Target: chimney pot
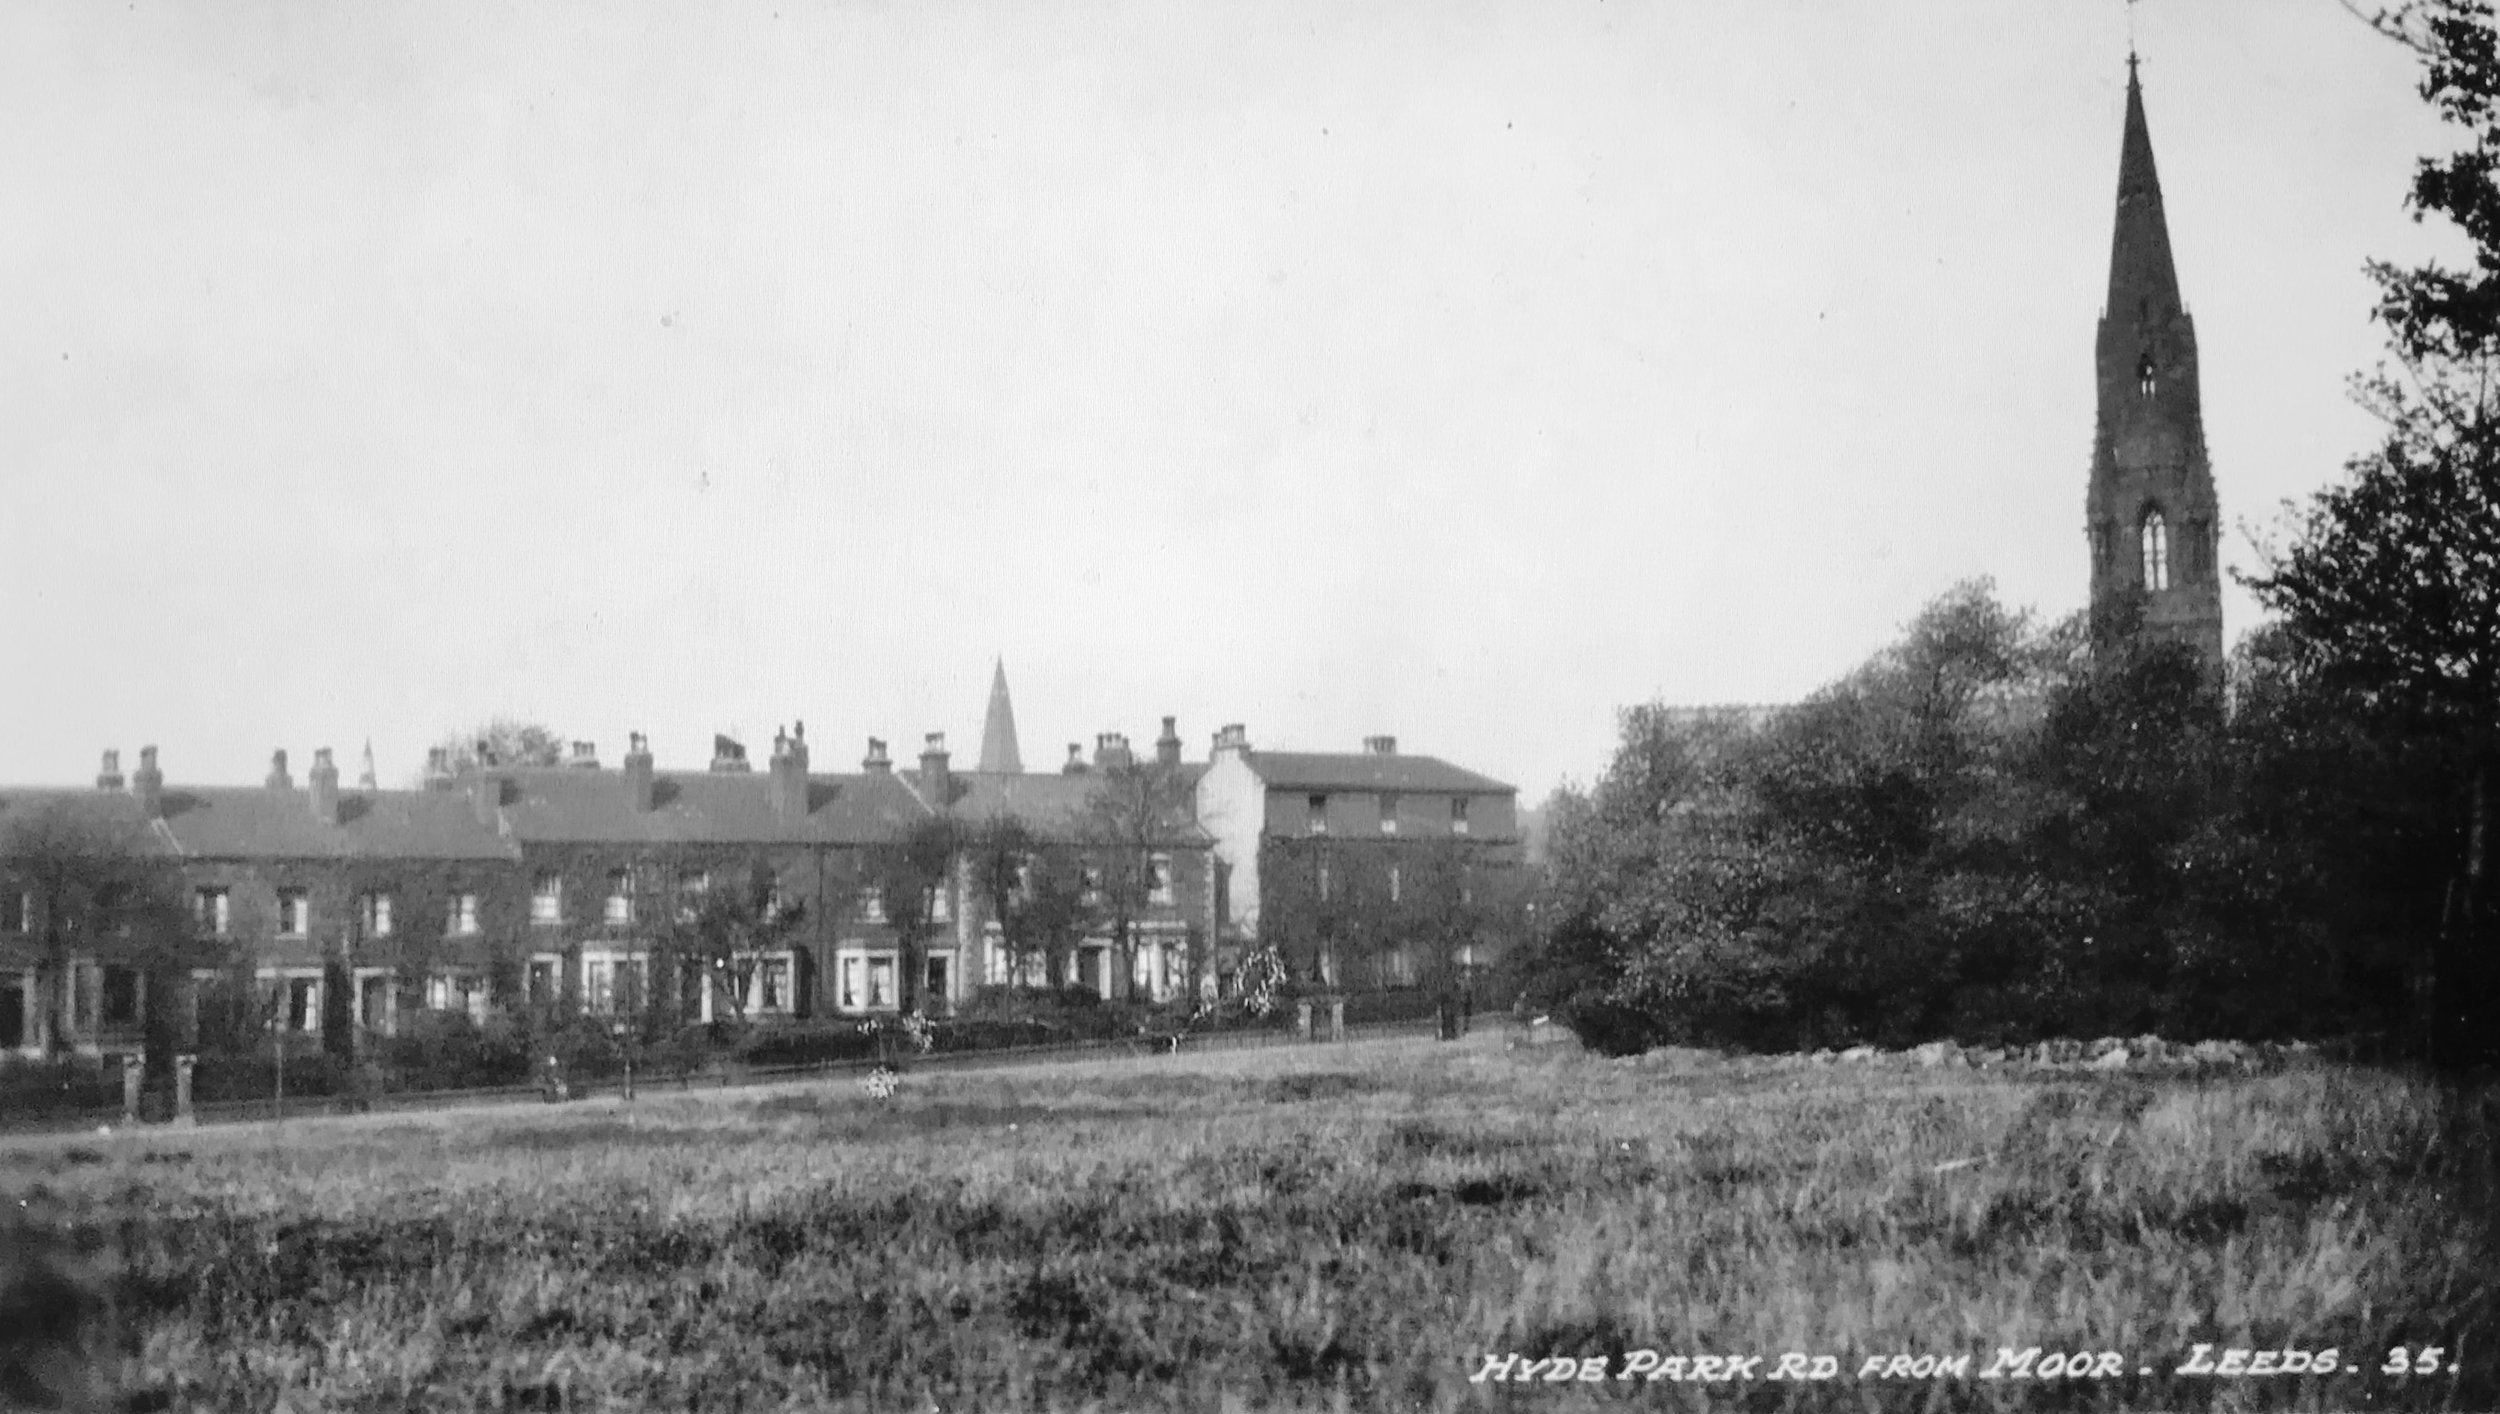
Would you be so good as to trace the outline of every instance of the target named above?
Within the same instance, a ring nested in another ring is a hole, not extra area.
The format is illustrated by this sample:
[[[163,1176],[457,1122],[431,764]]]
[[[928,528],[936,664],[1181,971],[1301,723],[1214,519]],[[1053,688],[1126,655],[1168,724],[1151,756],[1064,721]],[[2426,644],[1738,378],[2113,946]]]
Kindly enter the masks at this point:
[[[1365,738],[1365,750],[1367,754],[1388,755],[1396,755],[1396,738],[1392,735],[1374,735]]]
[[[862,762],[863,770],[870,773],[891,773],[891,760],[888,754],[887,743],[882,739],[869,737],[867,753]]]
[[[1159,764],[1165,766],[1176,766],[1181,762],[1183,746],[1176,729],[1176,717],[1166,715],[1162,720],[1162,731],[1156,743],[1156,756]]]
[[[100,770],[95,783],[100,790],[117,791],[124,789],[124,780],[120,767],[118,749],[107,749],[103,750]]]
[[[270,771],[265,781],[265,787],[273,789],[292,789],[293,783],[288,768],[287,752],[282,748],[273,752]]]
[[[453,778],[447,747],[435,746],[429,748],[423,783],[427,789],[440,790],[450,788]]]
[[[924,795],[932,805],[945,810],[952,802],[952,783],[944,732],[926,733],[924,748],[920,756],[921,772],[921,787]]]
[[[1089,768],[1084,758],[1082,743],[1072,741],[1068,746],[1068,757],[1063,766],[1063,774],[1085,774]]]

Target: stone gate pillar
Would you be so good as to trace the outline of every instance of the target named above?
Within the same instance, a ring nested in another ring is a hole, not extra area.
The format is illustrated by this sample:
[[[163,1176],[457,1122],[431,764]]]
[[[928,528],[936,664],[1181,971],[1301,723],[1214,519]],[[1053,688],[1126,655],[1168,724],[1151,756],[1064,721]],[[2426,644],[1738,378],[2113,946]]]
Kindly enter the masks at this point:
[[[184,1054],[175,1057],[175,1105],[173,1124],[186,1127],[196,1122],[193,1112],[193,1070],[196,1063],[196,1055]]]

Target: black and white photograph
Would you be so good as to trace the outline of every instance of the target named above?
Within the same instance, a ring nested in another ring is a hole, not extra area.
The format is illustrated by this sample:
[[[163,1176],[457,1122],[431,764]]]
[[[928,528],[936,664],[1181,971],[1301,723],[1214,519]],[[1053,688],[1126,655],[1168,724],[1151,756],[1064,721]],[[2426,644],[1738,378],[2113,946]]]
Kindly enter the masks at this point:
[[[2500,15],[2489,0],[386,0],[8,0],[0,37],[0,1411],[1749,1411],[2500,1410]]]

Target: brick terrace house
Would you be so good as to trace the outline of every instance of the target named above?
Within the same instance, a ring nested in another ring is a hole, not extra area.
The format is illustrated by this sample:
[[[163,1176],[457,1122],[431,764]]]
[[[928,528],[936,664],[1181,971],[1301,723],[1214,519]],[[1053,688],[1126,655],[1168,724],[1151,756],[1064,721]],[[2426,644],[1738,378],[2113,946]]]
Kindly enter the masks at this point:
[[[1183,809],[1152,824],[1148,844],[1153,878],[1140,916],[1134,921],[1132,971],[1122,986],[1107,925],[1101,925],[1075,950],[1075,981],[1100,995],[1163,1001],[1204,992],[1215,985],[1215,866],[1211,838],[1187,813],[1188,794],[1204,766],[1183,761],[1173,718],[1166,717],[1152,766],[1175,776]],[[970,830],[1005,815],[1020,819],[1040,843],[1082,851],[1089,844],[1085,824],[1096,795],[1113,773],[1137,764],[1125,734],[1102,733],[1090,763],[1073,742],[1065,765],[1053,773],[994,770],[948,773],[943,755],[925,756],[914,787]],[[954,944],[981,982],[1001,985],[1012,973],[998,926],[972,886],[968,860],[955,870]],[[1001,675],[994,687],[981,760],[992,765],[1020,762]]]
[[[1016,812],[1045,840],[1071,843],[1095,778],[1080,773],[950,772],[942,736],[933,736],[917,771],[897,771],[877,739],[855,773],[814,773],[803,728],[779,738],[764,771],[751,770],[736,742],[719,741],[707,770],[660,770],[639,734],[613,770],[582,742],[561,766],[452,768],[437,750],[420,789],[344,788],[326,747],[299,788],[281,751],[260,786],[166,786],[153,746],[126,783],[111,751],[95,788],[0,788],[0,819],[59,800],[177,863],[194,921],[187,967],[151,978],[134,950],[111,938],[79,941],[59,978],[69,1049],[89,1054],[140,1050],[149,1011],[162,1007],[186,1043],[198,1035],[201,998],[221,982],[249,982],[278,1025],[310,1045],[337,1019],[387,1034],[420,1009],[486,1016],[527,1007],[555,1013],[605,1013],[647,993],[663,927],[692,894],[762,867],[778,899],[805,909],[788,949],[754,961],[742,1011],[757,1021],[896,1010],[899,946],[863,882],[865,854],[940,812],[967,824]],[[1136,995],[1169,998],[1195,986],[1211,917],[1207,840],[1183,819],[1155,861],[1168,870],[1137,924]],[[49,1043],[42,919],[32,896],[0,876],[0,1054],[43,1055]],[[936,899],[923,996],[940,1012],[1007,973],[994,926],[967,905],[969,870],[959,861]],[[715,976],[676,978],[688,1019],[714,1020],[727,1008]],[[1107,996],[1117,993],[1107,937],[1082,946],[1082,980]]]
[[[1516,788],[1430,756],[1400,753],[1394,736],[1370,736],[1359,753],[1253,750],[1242,725],[1222,728],[1196,788],[1197,816],[1214,841],[1222,930],[1228,954],[1285,939],[1284,913],[1361,898],[1369,900],[1394,936],[1400,909],[1420,911],[1436,902],[1431,891],[1459,891],[1464,902],[1516,895],[1527,886],[1517,819]],[[1421,960],[1412,949],[1395,942],[1361,969],[1325,946],[1309,963],[1331,986],[1402,985],[1419,980]],[[1462,967],[1484,966],[1495,960],[1469,946],[1454,960]]]
[[[731,1009],[720,979],[700,971],[678,979],[653,979],[650,968],[661,937],[680,909],[711,888],[731,886],[759,868],[769,877],[775,906],[798,906],[802,918],[786,949],[755,960],[740,1012],[758,1020],[808,1016],[826,1008],[821,986],[842,950],[873,945],[883,926],[858,906],[864,851],[902,834],[927,810],[893,771],[876,741],[856,774],[815,773],[802,725],[778,737],[764,772],[751,771],[738,744],[721,739],[706,771],[658,770],[645,738],[635,735],[617,770],[602,768],[588,743],[578,743],[564,765],[523,769],[473,767],[436,787],[465,801],[476,819],[513,845],[522,913],[509,935],[507,955],[518,963],[491,995],[570,1012],[614,1012],[656,984],[675,985],[687,1019],[715,1020]]]
[[[1209,993],[1258,934],[1262,906],[1289,872],[1325,865],[1397,890],[1422,882],[1421,856],[1434,843],[1460,847],[1473,880],[1496,885],[1519,867],[1513,788],[1375,738],[1363,754],[1252,752],[1239,726],[1219,734],[1209,763],[1185,763],[1172,718],[1145,762],[1114,732],[1051,772],[1022,771],[1000,671],[979,770],[954,772],[942,734],[931,734],[916,770],[897,770],[878,739],[853,773],[813,772],[803,728],[778,736],[764,770],[751,770],[738,743],[719,740],[707,770],[660,770],[639,733],[614,769],[580,741],[560,766],[451,765],[437,750],[418,789],[379,789],[370,773],[348,788],[325,747],[299,787],[280,751],[260,786],[167,786],[152,746],[126,782],[111,751],[93,788],[0,788],[0,821],[53,801],[122,830],[178,866],[193,925],[182,967],[152,969],[115,938],[79,940],[64,971],[47,981],[42,922],[32,896],[0,876],[0,1054],[43,1055],[54,1011],[68,1019],[67,1048],[91,1054],[138,1050],[157,1008],[186,1044],[197,1039],[203,998],[220,985],[244,986],[268,1022],[312,1045],[333,1024],[395,1033],[418,1012],[600,1014],[671,984],[688,1019],[716,1019],[728,1002],[715,975],[650,976],[662,935],[692,894],[764,870],[776,901],[804,908],[787,948],[753,962],[740,1011],[759,1021],[896,1010],[902,950],[865,883],[868,853],[940,815],[968,829],[1013,814],[1045,845],[1100,851],[1084,824],[1097,791],[1130,766],[1161,772],[1180,785],[1180,808],[1147,830],[1151,886],[1135,919],[1133,971],[1120,978],[1107,919],[1077,945],[1075,981],[1103,995],[1166,1000]],[[934,902],[921,994],[941,1012],[1012,973],[997,927],[975,895],[969,858],[957,858]]]
[[[93,791],[0,790],[0,819],[60,799],[81,813],[136,827],[134,838],[178,862],[195,920],[188,967],[173,975],[159,970],[157,996],[127,939],[82,939],[63,976],[70,1049],[88,1053],[139,1049],[148,1011],[163,1006],[183,1031],[195,1031],[197,1001],[204,988],[238,974],[255,979],[277,1008],[277,1024],[299,1033],[318,1033],[335,1002],[324,993],[342,974],[354,993],[343,1001],[359,1023],[387,1028],[401,1006],[396,978],[406,949],[420,948],[450,975],[485,974],[521,915],[516,846],[456,797],[417,791],[343,790],[329,750],[319,751],[304,787],[296,787],[281,751],[261,787],[167,787],[152,746],[125,789],[112,751]],[[49,1010],[36,994],[42,949],[32,893],[0,880],[13,905],[0,920],[0,1050],[42,1054]]]

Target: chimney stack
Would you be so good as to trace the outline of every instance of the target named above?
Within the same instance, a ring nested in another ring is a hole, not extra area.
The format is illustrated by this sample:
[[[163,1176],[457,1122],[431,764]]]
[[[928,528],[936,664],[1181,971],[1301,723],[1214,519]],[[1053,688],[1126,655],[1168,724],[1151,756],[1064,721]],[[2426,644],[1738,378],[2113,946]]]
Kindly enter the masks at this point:
[[[1079,775],[1087,773],[1090,769],[1084,758],[1082,743],[1072,741],[1068,746],[1068,757],[1062,769],[1064,774]]]
[[[595,742],[576,739],[569,744],[569,753],[566,764],[572,768],[596,770],[600,767]]]
[[[498,822],[504,782],[501,776],[491,771],[481,770],[470,775],[469,786],[473,807],[480,822],[492,826]]]
[[[1156,743],[1156,757],[1158,764],[1167,767],[1180,765],[1182,758],[1182,742],[1176,730],[1176,717],[1166,715],[1162,720],[1162,731]]]
[[[1364,738],[1365,753],[1375,755],[1396,755],[1396,738],[1392,735],[1374,735]]]
[[[713,757],[709,767],[710,771],[717,773],[744,773],[751,770],[743,744],[728,735],[716,733]]]
[[[1210,760],[1219,760],[1228,755],[1245,756],[1250,749],[1244,724],[1236,723],[1226,725],[1218,730],[1213,739]]]
[[[920,756],[922,791],[932,805],[942,810],[952,804],[951,777],[944,731],[926,733],[923,750]]]
[[[638,813],[647,813],[652,810],[654,802],[654,763],[644,734],[637,731],[629,734],[629,746],[622,763],[622,773],[633,809]]]
[[[103,751],[100,771],[96,779],[96,788],[106,791],[121,791],[125,783],[120,768],[118,750],[108,748]]]
[[[330,748],[323,747],[316,750],[314,763],[308,775],[311,810],[317,822],[328,827],[339,824],[339,774]]]
[[[889,774],[891,770],[891,760],[888,754],[887,743],[882,739],[872,737],[868,739],[867,753],[862,761],[863,772],[875,774]]]
[[[154,744],[141,747],[139,767],[132,777],[131,787],[144,815],[151,819],[161,818],[163,814],[163,777],[158,765],[158,749]]]
[[[795,736],[777,731],[770,763],[770,794],[777,817],[785,823],[794,823],[805,818],[809,811],[808,764],[802,721]]]
[[[1095,754],[1095,763],[1098,768],[1107,771],[1123,768],[1131,764],[1133,759],[1126,736],[1117,732],[1098,733]]]
[[[423,781],[424,788],[430,790],[447,790],[452,787],[454,780],[447,747],[435,746],[429,748]]]
[[[293,789],[293,783],[288,769],[287,752],[283,749],[277,749],[273,754],[270,771],[264,783],[266,788],[275,789]]]

